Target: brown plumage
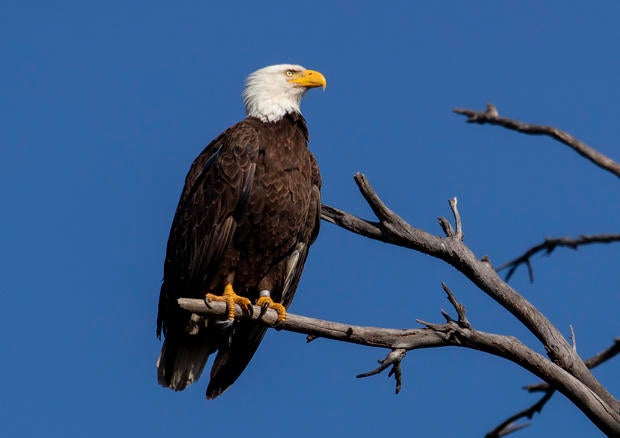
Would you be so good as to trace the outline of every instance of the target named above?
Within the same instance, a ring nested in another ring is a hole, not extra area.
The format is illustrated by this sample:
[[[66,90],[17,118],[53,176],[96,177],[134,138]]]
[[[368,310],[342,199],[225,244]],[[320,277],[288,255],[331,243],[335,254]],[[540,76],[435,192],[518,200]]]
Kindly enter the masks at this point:
[[[310,244],[316,239],[319,228],[321,202],[320,195],[321,179],[315,158],[307,147],[308,133],[305,121],[298,109],[299,101],[307,89],[317,85],[291,85],[290,70],[297,76],[319,74],[293,65],[269,67],[270,81],[282,81],[285,87],[294,87],[297,106],[274,116],[264,108],[254,112],[246,95],[246,108],[249,116],[220,135],[207,146],[193,163],[187,176],[170,232],[164,266],[164,278],[160,293],[157,333],[166,336],[158,362],[158,382],[177,391],[198,379],[210,354],[218,351],[211,372],[211,379],[207,389],[207,398],[215,398],[234,382],[250,361],[266,331],[264,327],[250,321],[237,321],[231,326],[191,314],[179,308],[176,301],[179,297],[204,298],[207,292],[222,294],[225,284],[230,283],[237,294],[255,301],[263,290],[270,291],[271,298],[287,307],[291,303],[301,275]],[[282,77],[271,72],[280,69]],[[280,99],[288,103],[289,95]]]

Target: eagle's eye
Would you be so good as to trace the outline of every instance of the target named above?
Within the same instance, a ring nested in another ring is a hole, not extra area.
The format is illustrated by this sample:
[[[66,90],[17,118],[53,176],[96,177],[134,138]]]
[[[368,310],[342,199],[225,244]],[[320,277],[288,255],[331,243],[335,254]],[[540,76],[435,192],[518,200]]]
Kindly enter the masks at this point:
[[[294,71],[292,70],[288,70],[287,69],[286,74],[288,77],[292,77],[294,73]]]

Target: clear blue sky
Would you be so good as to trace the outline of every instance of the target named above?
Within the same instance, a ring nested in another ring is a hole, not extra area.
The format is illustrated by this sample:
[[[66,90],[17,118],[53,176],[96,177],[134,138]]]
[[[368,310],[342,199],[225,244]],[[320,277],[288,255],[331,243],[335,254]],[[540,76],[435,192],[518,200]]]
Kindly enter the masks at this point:
[[[467,244],[499,265],[545,237],[619,231],[618,179],[594,167],[569,149],[547,139],[526,137],[497,128],[467,125],[450,110],[456,106],[481,108],[490,100],[505,115],[565,129],[618,160],[618,104],[620,97],[618,2],[390,2],[388,7],[376,2],[168,2],[153,0],[146,2],[4,1],[0,18],[0,116],[1,284],[0,328],[2,335],[0,434],[4,436],[213,436],[246,432],[258,437],[284,433],[296,436],[480,436],[509,415],[537,400],[519,388],[538,380],[509,362],[457,348],[410,352],[403,365],[404,387],[398,397],[385,375],[359,381],[353,376],[373,368],[386,352],[319,339],[307,346],[303,335],[269,332],[249,368],[229,391],[213,402],[204,400],[205,378],[185,392],[174,393],[157,386],[154,367],[161,343],[155,337],[155,318],[166,239],[186,171],[200,149],[222,130],[243,117],[240,91],[247,73],[266,65],[291,61],[322,71],[328,79],[327,92],[310,91],[302,106],[310,127],[312,148],[322,169],[324,202],[363,216],[371,217],[352,180],[355,171],[364,171],[386,202],[414,225],[440,233],[435,217],[449,214],[447,199],[458,195]],[[324,222],[291,310],[296,313],[365,325],[415,327],[415,318],[440,322],[440,308],[450,308],[439,285],[445,280],[468,309],[471,322],[479,329],[515,335],[541,352],[540,346],[516,321],[453,269],[432,258],[357,237]],[[619,333],[619,246],[598,246],[535,258],[536,282],[530,286],[525,270],[517,271],[512,284],[566,333],[574,325],[580,354],[589,356],[608,346]],[[598,432],[563,396],[556,396],[522,437],[599,436]],[[614,394],[619,395],[618,361],[604,365],[595,372]]]

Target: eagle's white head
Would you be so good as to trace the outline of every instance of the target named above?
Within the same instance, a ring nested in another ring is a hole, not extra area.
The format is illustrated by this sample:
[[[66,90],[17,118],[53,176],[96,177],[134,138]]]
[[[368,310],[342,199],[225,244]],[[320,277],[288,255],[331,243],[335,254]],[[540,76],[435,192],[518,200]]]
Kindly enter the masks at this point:
[[[270,66],[257,70],[248,77],[243,93],[243,97],[247,116],[255,117],[265,122],[274,122],[280,120],[285,114],[295,112],[300,113],[300,101],[308,89],[321,86],[325,89],[326,85],[326,79],[320,72],[306,69],[300,65],[282,64]]]

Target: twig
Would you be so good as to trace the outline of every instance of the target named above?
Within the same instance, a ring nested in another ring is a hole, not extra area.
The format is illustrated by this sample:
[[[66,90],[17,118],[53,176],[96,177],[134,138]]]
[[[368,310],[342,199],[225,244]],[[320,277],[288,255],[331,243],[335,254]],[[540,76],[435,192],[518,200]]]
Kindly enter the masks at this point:
[[[446,321],[446,324],[437,324],[424,321],[420,319],[416,319],[416,322],[423,325],[432,330],[445,334],[447,338],[459,345],[463,342],[463,339],[467,339],[473,331],[472,327],[466,316],[466,310],[464,305],[458,302],[456,298],[448,286],[442,282],[441,284],[444,291],[447,295],[448,299],[457,313],[458,320],[454,320],[443,308],[440,312]]]
[[[499,116],[496,108],[490,104],[485,112],[468,109],[456,108],[452,111],[468,117],[467,122],[472,123],[497,125],[526,134],[535,135],[546,135],[570,147],[578,153],[600,167],[620,177],[620,165],[608,157],[597,151],[585,143],[574,137],[566,132],[551,126],[544,126],[525,123],[520,121]]]
[[[491,431],[484,436],[487,438],[499,438],[529,426],[529,423],[519,424],[515,424],[516,421],[522,418],[526,418],[531,419],[535,413],[539,413],[555,392],[554,390],[548,390],[540,400],[531,406],[511,416]]]
[[[325,204],[322,204],[321,213],[321,218],[326,221],[341,227],[356,234],[359,234],[374,239],[382,240],[387,238],[385,231],[378,222],[366,221],[343,211]]]
[[[437,219],[444,232],[447,237],[453,237],[454,235],[454,231],[450,223],[446,218],[442,217],[438,217]]]
[[[456,230],[456,234],[453,236],[462,241],[464,238],[462,227],[461,217],[458,211],[457,205],[459,200],[455,197],[449,200],[449,204],[455,220]]]
[[[467,328],[471,328],[471,325],[467,318],[465,306],[457,301],[456,298],[448,286],[442,281],[441,285],[443,289],[446,293],[449,301],[457,312],[458,318],[458,322],[461,327]],[[442,309],[442,313],[447,320],[447,322],[451,322],[448,316]]]
[[[530,258],[538,253],[544,251],[545,255],[549,255],[558,247],[567,247],[576,250],[581,246],[596,243],[605,243],[620,242],[620,234],[601,234],[599,235],[582,235],[577,238],[568,237],[556,238],[547,238],[542,242],[532,247],[520,256],[508,262],[497,268],[498,272],[509,268],[508,272],[504,278],[507,282],[512,276],[517,268],[522,264],[527,264],[530,281],[534,282],[533,272]]]
[[[399,393],[402,385],[402,372],[400,364],[406,354],[406,350],[401,348],[392,350],[384,359],[378,360],[380,365],[375,369],[368,372],[356,375],[356,378],[364,378],[378,374],[387,368],[391,365],[393,367],[388,374],[388,378],[394,375],[396,383],[395,392],[397,394]]]

